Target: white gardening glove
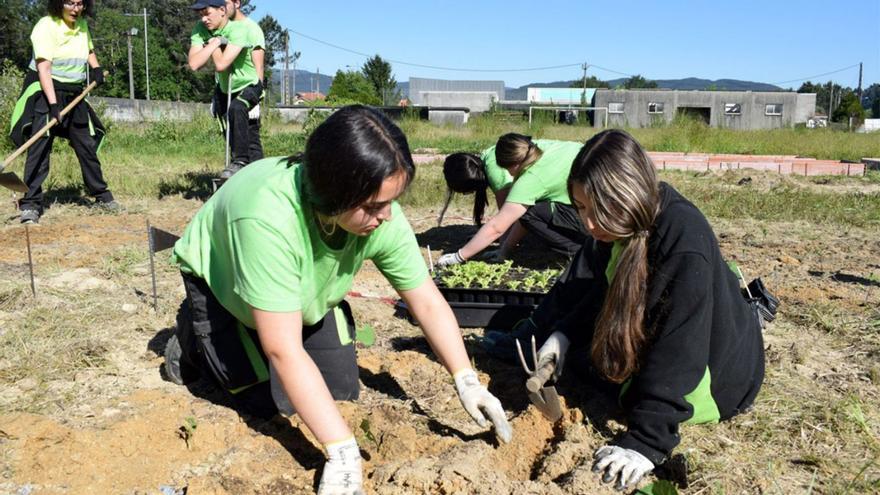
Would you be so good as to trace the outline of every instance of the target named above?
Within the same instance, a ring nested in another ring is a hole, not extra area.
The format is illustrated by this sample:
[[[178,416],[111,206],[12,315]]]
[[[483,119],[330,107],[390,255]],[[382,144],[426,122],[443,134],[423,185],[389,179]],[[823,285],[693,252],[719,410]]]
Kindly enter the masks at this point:
[[[261,115],[261,110],[259,102],[258,104],[253,107],[248,113],[248,119],[251,120],[259,120]]]
[[[512,429],[507,419],[506,414],[499,400],[488,391],[486,387],[482,385],[473,369],[466,368],[455,373],[454,378],[456,388],[460,399],[464,408],[482,428],[488,425],[484,413],[488,416],[495,428],[496,435],[505,443],[509,443],[512,437]]]
[[[360,452],[355,439],[352,437],[345,440],[325,445],[328,459],[324,466],[324,470],[317,491],[318,495],[364,495]]]
[[[554,378],[558,380],[562,373],[564,361],[570,342],[566,335],[559,331],[554,331],[540,348],[537,357],[539,370],[547,361],[555,361]]]
[[[637,451],[615,446],[603,446],[594,453],[595,462],[592,469],[596,473],[604,472],[601,480],[605,483],[609,483],[617,479],[616,490],[623,490],[635,487],[643,476],[654,469],[654,464]]]
[[[438,260],[436,264],[437,267],[442,268],[453,265],[460,264],[466,261],[460,254],[460,251],[457,251],[453,253],[448,253],[441,256]]]

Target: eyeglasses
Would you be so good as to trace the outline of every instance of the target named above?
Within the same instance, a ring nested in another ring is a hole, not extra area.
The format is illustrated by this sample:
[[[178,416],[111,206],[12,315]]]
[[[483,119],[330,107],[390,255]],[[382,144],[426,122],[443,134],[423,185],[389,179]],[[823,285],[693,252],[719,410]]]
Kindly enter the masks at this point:
[[[63,6],[71,10],[80,9],[84,8],[84,4],[85,3],[81,2],[64,1]]]

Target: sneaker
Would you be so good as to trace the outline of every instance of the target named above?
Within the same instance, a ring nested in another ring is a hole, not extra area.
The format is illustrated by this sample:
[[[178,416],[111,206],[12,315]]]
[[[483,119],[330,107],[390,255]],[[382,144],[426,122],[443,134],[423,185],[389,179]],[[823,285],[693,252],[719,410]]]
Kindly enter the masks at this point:
[[[32,209],[24,209],[20,211],[20,218],[21,224],[38,224],[41,215],[39,211]]]
[[[230,178],[236,173],[243,168],[244,168],[245,164],[238,162],[233,162],[226,168],[220,173],[220,178],[225,180]]]
[[[124,209],[121,204],[114,200],[108,201],[96,201],[90,206],[109,212],[116,213],[120,212]]]
[[[168,380],[178,385],[184,385],[196,381],[199,376],[198,370],[194,368],[186,362],[182,362],[182,350],[177,336],[173,334],[166,344],[164,355],[165,360],[163,364],[163,369]]]

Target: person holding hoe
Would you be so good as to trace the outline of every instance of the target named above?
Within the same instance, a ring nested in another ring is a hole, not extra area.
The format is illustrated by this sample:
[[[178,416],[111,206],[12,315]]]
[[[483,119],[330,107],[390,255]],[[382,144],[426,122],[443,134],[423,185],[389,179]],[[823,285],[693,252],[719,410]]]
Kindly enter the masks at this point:
[[[492,261],[503,261],[517,245],[527,231],[533,233],[555,252],[570,257],[579,249],[586,239],[586,233],[575,211],[570,204],[565,184],[572,161],[582,146],[575,142],[544,140],[533,141],[529,136],[511,133],[500,136],[496,145],[485,150],[480,156],[468,153],[456,153],[448,156],[444,163],[444,175],[448,188],[447,199],[440,215],[441,221],[454,193],[475,194],[473,212],[474,222],[481,227],[471,240],[454,253],[445,254],[438,259],[438,267],[461,263],[475,256],[504,235],[500,249],[487,253],[486,258]],[[482,225],[483,212],[488,203],[486,189],[493,191],[500,212]]]
[[[567,183],[572,202],[593,240],[576,255],[571,265],[582,267],[564,274],[528,321],[539,342],[544,341],[537,354],[538,366],[554,362],[557,377],[565,369],[577,368],[619,386],[619,399],[626,412],[627,430],[618,440],[595,451],[592,468],[607,482],[615,481],[618,489],[632,489],[644,475],[666,460],[679,441],[680,424],[714,423],[742,413],[752,406],[764,378],[764,350],[762,338],[763,321],[771,319],[778,301],[766,292],[759,279],[749,284],[749,300],[741,292],[740,281],[724,260],[711,227],[700,211],[669,184],[658,182],[653,162],[634,138],[621,130],[607,130],[588,140],[575,159]]]
[[[219,92],[215,92],[212,107],[213,114],[219,119],[227,137],[231,161],[220,174],[220,179],[227,179],[255,159],[262,156],[262,148],[259,139],[259,118],[250,118],[249,114],[260,104],[263,88],[253,54],[256,49],[262,54],[264,47],[259,45],[260,39],[253,27],[253,21],[233,21],[230,16],[236,13],[228,11],[227,4],[237,4],[223,0],[197,0],[190,8],[199,12],[200,20],[193,29],[188,57],[189,68],[194,71],[198,70],[211,60],[214,64]],[[262,63],[260,56],[256,59]]]
[[[28,149],[23,178],[28,190],[19,202],[21,224],[37,224],[43,213],[43,183],[48,176],[52,144],[56,136],[66,137],[79,162],[84,182],[89,194],[95,198],[93,205],[108,211],[117,211],[122,208],[115,200],[105,181],[97,154],[104,136],[104,127],[88,103],[83,99],[62,117],[61,111],[81,94],[90,80],[100,84],[104,82],[104,73],[97,60],[85,16],[92,15],[94,11],[93,0],[49,0],[47,6],[48,14],[37,22],[31,34],[33,57],[25,76],[22,93],[13,111],[10,135],[16,146],[20,146],[54,119],[58,123]]]
[[[469,361],[455,317],[430,277],[411,228],[396,201],[414,178],[415,168],[405,136],[387,117],[373,109],[357,105],[337,110],[311,134],[301,157],[269,158],[253,163],[231,178],[198,212],[173,250],[173,260],[179,264],[187,293],[176,334],[167,345],[165,370],[172,381],[187,382],[197,371],[214,379],[241,405],[267,401],[284,414],[297,413],[328,452],[318,493],[362,493],[361,457],[354,436],[333,401],[358,397],[358,375],[353,337],[355,333],[351,313],[344,299],[362,262],[370,259],[391,283],[419,322],[432,349],[452,376],[462,405],[481,426],[491,421],[499,438],[507,443],[513,434],[501,404],[480,382]]]

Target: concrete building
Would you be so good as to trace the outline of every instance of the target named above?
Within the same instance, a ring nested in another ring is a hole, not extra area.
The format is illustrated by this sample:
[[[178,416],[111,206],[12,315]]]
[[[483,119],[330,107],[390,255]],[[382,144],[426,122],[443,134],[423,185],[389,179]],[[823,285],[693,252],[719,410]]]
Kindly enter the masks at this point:
[[[805,124],[816,112],[816,94],[788,92],[714,91],[647,90],[620,90],[598,89],[592,106],[608,108],[608,126],[647,127],[654,124],[671,122],[677,115],[690,115],[702,120],[710,126],[742,130],[790,127],[796,124]],[[594,119],[594,127],[602,126],[602,119]]]
[[[466,107],[472,112],[481,112],[488,111],[495,102],[499,102],[505,98],[505,87],[503,81],[482,81],[448,80],[420,78],[409,78],[409,98],[413,105],[435,107]]]

